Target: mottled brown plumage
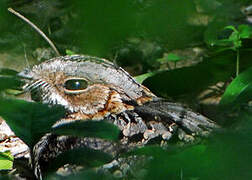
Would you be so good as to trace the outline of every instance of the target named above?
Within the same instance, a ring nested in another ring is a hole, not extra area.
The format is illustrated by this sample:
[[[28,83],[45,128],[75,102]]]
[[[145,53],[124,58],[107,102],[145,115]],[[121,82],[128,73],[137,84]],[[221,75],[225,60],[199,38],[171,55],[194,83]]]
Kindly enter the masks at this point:
[[[89,56],[74,55],[70,56],[58,57],[42,63],[29,70],[23,71],[18,75],[28,80],[23,90],[30,93],[33,100],[51,104],[59,104],[65,107],[67,113],[63,119],[56,124],[60,124],[70,120],[104,120],[117,125],[121,131],[121,136],[120,143],[116,144],[108,141],[94,138],[78,138],[58,136],[51,134],[45,135],[35,147],[33,151],[35,173],[38,178],[42,178],[42,173],[47,164],[60,153],[73,148],[86,146],[93,149],[99,149],[114,155],[119,153],[123,149],[128,149],[132,147],[145,145],[151,140],[158,138],[162,141],[168,142],[172,137],[177,136],[177,139],[183,141],[192,141],[195,137],[207,134],[213,129],[218,127],[215,123],[203,116],[193,112],[189,109],[179,104],[168,102],[165,100],[157,97],[145,87],[139,84],[126,72],[121,68],[115,66],[107,60]]]

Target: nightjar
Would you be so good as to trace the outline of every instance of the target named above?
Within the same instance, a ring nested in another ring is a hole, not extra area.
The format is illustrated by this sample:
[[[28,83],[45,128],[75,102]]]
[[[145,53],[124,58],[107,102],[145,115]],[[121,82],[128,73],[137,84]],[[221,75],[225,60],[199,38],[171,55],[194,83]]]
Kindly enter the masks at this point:
[[[107,121],[116,125],[121,130],[120,143],[115,143],[97,138],[79,138],[67,136],[59,136],[52,134],[46,134],[36,145],[33,150],[33,164],[36,177],[41,179],[44,171],[51,160],[64,151],[75,148],[86,146],[90,148],[107,152],[114,155],[118,154],[121,150],[144,145],[155,139],[166,142],[172,139],[176,138],[180,141],[191,141],[195,138],[207,134],[219,126],[207,118],[179,104],[170,102],[156,96],[148,89],[134,80],[125,70],[104,59],[83,55],[75,55],[71,56],[56,57],[33,67],[32,69],[27,69],[19,73],[19,76],[27,80],[23,88],[25,92],[30,93],[33,100],[53,105],[58,104],[62,105],[66,110],[65,118],[61,120],[56,124],[64,123],[68,121],[83,120]]]

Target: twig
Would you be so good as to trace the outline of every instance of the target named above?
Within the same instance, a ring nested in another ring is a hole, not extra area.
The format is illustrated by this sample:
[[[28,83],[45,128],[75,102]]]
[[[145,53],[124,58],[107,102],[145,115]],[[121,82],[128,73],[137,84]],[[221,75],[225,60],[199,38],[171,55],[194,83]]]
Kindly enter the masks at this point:
[[[60,53],[59,52],[51,40],[41,31],[38,27],[25,17],[11,8],[8,8],[8,11],[12,13],[20,18],[24,21],[26,22],[40,34],[49,44],[58,56],[60,56]]]

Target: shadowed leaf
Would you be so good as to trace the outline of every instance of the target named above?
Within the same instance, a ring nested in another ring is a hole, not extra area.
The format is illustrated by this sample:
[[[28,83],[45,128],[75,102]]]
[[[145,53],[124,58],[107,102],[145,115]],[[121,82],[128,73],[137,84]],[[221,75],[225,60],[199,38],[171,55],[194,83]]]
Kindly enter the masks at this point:
[[[232,109],[239,107],[240,104],[252,99],[252,68],[250,68],[248,69],[235,78],[227,88],[225,92],[222,97],[221,102],[220,100],[220,105],[224,107],[232,107]]]
[[[84,148],[75,149],[64,152],[57,157],[50,165],[48,168],[48,172],[52,172],[56,170],[66,164],[69,164],[82,165],[86,167],[95,167],[100,166],[106,163],[108,163],[112,161],[112,157],[108,154],[98,150],[94,150],[89,148],[86,148],[82,147]]]
[[[173,70],[160,72],[144,80],[143,85],[147,86],[154,93],[159,96],[168,97],[177,97],[184,94],[193,93],[195,94],[199,92],[203,89],[220,81],[227,81],[232,74],[235,66],[234,63],[235,56],[233,56],[233,52],[230,50],[213,57],[207,58],[202,62],[194,66],[189,67],[185,67]]]
[[[115,125],[102,121],[80,121],[82,120],[78,121],[70,122],[60,124],[52,128],[52,132],[59,135],[70,135],[82,137],[95,137],[102,138],[110,140],[118,140],[118,138],[120,131]]]
[[[75,173],[65,177],[60,176],[59,179],[60,180],[79,180],[83,179],[92,180],[111,180],[115,179],[118,180],[118,178],[116,178],[108,173],[104,173],[100,172],[96,173],[98,172],[94,170],[85,170],[78,173]],[[50,180],[52,178],[56,180],[55,175],[52,175],[47,178]]]
[[[155,156],[160,157],[163,155],[171,154],[171,152],[163,149],[162,147],[158,146],[144,146],[146,147],[138,148],[134,149],[122,155],[124,156],[141,155],[152,156],[157,157]]]
[[[17,100],[0,98],[0,116],[7,121],[7,123],[17,136],[23,140],[29,147],[33,147],[33,146],[45,133],[50,131],[51,127],[55,122],[63,117],[65,113],[63,107],[59,106],[48,107],[48,105],[30,102],[28,102],[21,100]]]
[[[6,68],[0,68],[0,75],[6,75],[15,76],[18,72],[14,70]]]
[[[7,175],[1,176],[0,174],[0,180],[11,180],[11,177]]]
[[[7,89],[13,89],[20,88],[20,86],[24,83],[17,78],[12,76],[1,76],[0,74],[0,91]]]
[[[147,173],[144,179],[184,179],[188,180],[193,179],[203,179],[210,180],[215,179],[230,180],[251,179],[252,175],[251,166],[252,159],[251,152],[252,144],[251,127],[252,129],[251,113],[239,116],[239,120],[243,119],[246,123],[238,130],[230,129],[219,132],[212,137],[203,141],[199,144],[182,148],[181,147],[174,151],[169,151],[170,146],[168,146],[168,151],[160,149],[143,148],[134,152],[137,154],[142,154],[153,157],[145,166]]]

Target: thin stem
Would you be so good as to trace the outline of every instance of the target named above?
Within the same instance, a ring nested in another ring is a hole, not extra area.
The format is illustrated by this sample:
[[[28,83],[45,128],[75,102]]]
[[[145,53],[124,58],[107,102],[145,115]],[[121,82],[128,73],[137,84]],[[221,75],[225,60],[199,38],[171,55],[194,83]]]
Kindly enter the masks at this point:
[[[38,27],[25,17],[11,8],[8,8],[8,11],[12,13],[20,18],[24,21],[26,22],[40,34],[49,44],[58,56],[60,56],[60,54],[56,47],[50,39],[41,31]]]
[[[236,66],[236,76],[240,75],[239,74],[239,66],[240,54],[239,49],[237,49],[237,53]]]

